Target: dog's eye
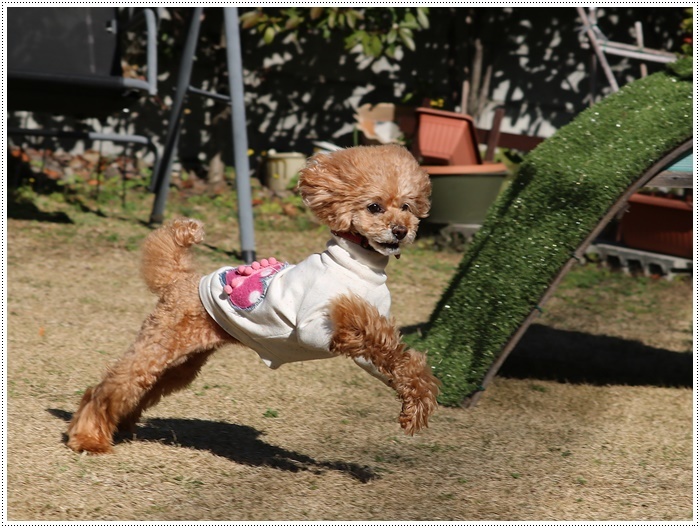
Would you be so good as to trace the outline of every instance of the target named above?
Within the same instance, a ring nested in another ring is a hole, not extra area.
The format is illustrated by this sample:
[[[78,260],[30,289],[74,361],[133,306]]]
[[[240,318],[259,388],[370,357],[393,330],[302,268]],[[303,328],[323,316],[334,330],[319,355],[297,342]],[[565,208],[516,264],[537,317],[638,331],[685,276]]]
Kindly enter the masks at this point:
[[[404,203],[401,208],[402,211],[409,211],[410,209],[410,208],[409,204],[405,203]]]
[[[367,206],[367,210],[371,213],[374,214],[378,214],[383,212],[384,210],[380,204],[376,203],[372,203]]]

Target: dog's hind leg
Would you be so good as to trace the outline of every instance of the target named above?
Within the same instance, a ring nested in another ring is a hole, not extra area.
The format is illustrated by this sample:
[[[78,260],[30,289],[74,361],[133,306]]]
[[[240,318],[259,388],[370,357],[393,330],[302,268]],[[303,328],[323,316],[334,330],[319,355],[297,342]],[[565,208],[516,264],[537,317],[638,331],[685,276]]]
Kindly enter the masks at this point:
[[[128,415],[122,418],[118,424],[118,429],[125,432],[134,433],[136,424],[145,410],[156,405],[162,398],[172,393],[185,388],[195,379],[209,358],[217,349],[212,349],[207,351],[197,352],[184,358],[183,362],[169,367],[161,375],[153,386],[142,397],[136,408]]]
[[[112,451],[112,436],[120,424],[127,427],[137,420],[142,410],[156,403],[162,396],[187,385],[196,375],[208,356],[216,349],[230,340],[221,328],[207,315],[198,298],[179,294],[176,308],[167,299],[161,299],[154,312],[145,322],[135,342],[122,358],[109,368],[102,381],[96,386],[86,391],[68,429],[68,446],[73,450],[100,453]],[[196,292],[196,283],[181,285],[187,291]]]
[[[427,425],[429,417],[437,407],[437,398],[440,382],[433,374],[424,354],[406,347],[394,322],[381,315],[376,308],[358,296],[346,295],[333,300],[329,308],[329,315],[333,328],[330,346],[331,352],[353,358],[357,364],[369,371],[395,390],[402,403],[402,410],[399,417],[399,423],[406,433],[411,435]]]

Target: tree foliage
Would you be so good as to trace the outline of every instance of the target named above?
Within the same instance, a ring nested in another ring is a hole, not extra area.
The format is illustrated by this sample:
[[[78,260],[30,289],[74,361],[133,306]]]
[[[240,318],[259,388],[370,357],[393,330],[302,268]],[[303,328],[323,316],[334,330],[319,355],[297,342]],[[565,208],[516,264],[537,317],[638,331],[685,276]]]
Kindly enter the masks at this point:
[[[272,43],[278,36],[288,34],[295,39],[299,38],[301,32],[320,32],[325,39],[330,39],[332,33],[337,31],[347,35],[345,39],[345,48],[354,53],[361,53],[367,56],[377,58],[383,55],[393,58],[401,45],[412,51],[415,50],[414,32],[429,28],[429,9],[425,7],[305,7],[271,8],[254,8],[241,14],[240,19],[243,28],[256,31],[267,45]]]
[[[681,53],[686,56],[693,56],[693,8],[686,9],[686,14],[689,16],[683,20],[681,24],[681,30],[684,35],[683,39],[683,43],[681,46]]]

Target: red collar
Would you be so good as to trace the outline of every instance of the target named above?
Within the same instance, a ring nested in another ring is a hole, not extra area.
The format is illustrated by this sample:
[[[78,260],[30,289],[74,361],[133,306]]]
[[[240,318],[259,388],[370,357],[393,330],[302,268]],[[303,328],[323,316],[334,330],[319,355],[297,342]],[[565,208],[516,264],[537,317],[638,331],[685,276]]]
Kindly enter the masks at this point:
[[[363,236],[356,233],[347,232],[331,231],[333,235],[334,235],[359,245],[364,249],[377,252],[369,243],[366,237]]]

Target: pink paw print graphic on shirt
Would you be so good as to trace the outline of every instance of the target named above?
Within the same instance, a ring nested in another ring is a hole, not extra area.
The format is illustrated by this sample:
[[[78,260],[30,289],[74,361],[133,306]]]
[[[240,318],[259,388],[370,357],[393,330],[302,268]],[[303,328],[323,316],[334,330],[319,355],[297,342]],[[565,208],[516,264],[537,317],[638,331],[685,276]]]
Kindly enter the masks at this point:
[[[223,277],[224,289],[234,307],[245,310],[249,310],[255,307],[264,297],[269,282],[274,275],[287,265],[272,257],[260,261],[256,261],[249,265],[243,265],[227,271]]]

